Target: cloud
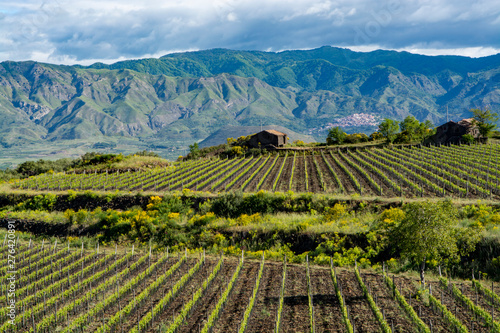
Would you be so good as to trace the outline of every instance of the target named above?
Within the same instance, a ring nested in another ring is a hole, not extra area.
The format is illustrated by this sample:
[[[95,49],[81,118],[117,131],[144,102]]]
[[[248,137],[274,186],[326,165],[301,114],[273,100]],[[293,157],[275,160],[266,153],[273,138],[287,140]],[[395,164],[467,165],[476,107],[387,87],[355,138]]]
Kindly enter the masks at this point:
[[[282,0],[216,0],[212,1],[192,0],[183,2],[175,0],[141,2],[130,0],[49,0],[45,1],[23,0],[19,1],[3,1],[0,10],[0,52],[1,60],[25,60],[30,59],[59,63],[88,63],[94,60],[112,62],[116,60],[160,55],[171,50],[191,50],[221,47],[234,49],[263,50],[303,49],[329,45],[361,49],[375,46],[386,49],[410,50],[431,54],[445,54],[449,52],[460,52],[464,55],[479,56],[500,50],[500,4],[496,1],[476,1],[471,4],[469,0],[413,0],[409,1],[395,0],[374,1],[368,0],[297,0],[293,2]]]

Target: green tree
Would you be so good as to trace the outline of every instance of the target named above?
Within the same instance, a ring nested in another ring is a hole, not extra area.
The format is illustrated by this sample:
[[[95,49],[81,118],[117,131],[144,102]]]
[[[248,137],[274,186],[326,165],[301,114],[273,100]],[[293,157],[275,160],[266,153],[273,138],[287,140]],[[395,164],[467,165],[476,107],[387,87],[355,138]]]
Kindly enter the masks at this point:
[[[493,131],[498,126],[495,124],[499,119],[497,113],[493,113],[490,109],[483,110],[479,109],[472,109],[471,111],[473,114],[473,121],[478,128],[481,135],[484,138],[488,137],[491,131]]]
[[[195,158],[199,157],[200,153],[200,148],[199,150],[198,142],[197,144],[196,142],[191,145],[189,145],[190,152],[191,158]]]
[[[347,135],[346,134],[340,127],[332,127],[334,128],[330,128],[326,141],[328,145],[336,144],[340,144],[344,143],[345,140]]]
[[[457,223],[457,212],[451,201],[436,202],[410,203],[404,207],[404,217],[399,225],[394,228],[392,238],[401,252],[402,257],[410,259],[419,264],[420,268],[420,278],[422,283],[425,283],[425,264],[427,260],[435,260],[439,262],[445,259],[450,259],[454,260],[458,259],[459,250],[457,244],[459,240],[456,236],[458,232]]]
[[[399,129],[398,124],[400,123],[391,119],[386,118],[380,123],[378,128],[383,137],[386,138],[387,142],[388,142],[392,143],[395,139]]]
[[[416,138],[420,124],[420,123],[415,117],[411,116],[407,116],[399,125],[402,132],[406,132],[410,140],[411,141],[412,141]]]

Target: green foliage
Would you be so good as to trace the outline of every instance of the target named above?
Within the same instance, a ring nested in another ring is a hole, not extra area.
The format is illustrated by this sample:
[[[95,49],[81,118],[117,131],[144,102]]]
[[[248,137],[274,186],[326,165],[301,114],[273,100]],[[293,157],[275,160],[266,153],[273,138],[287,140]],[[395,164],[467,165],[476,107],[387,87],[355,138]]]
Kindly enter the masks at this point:
[[[37,195],[17,205],[16,208],[18,210],[35,210],[48,211],[52,210],[54,206],[57,201],[57,195],[50,193],[42,195]]]
[[[394,142],[395,139],[398,132],[398,126],[399,122],[393,120],[388,118],[384,119],[379,125],[378,128],[381,135],[390,143]]]
[[[200,150],[198,144],[196,142],[191,145],[189,145],[189,147],[190,153],[189,153],[191,158],[198,158],[200,154]]]
[[[496,122],[499,120],[498,114],[493,112],[488,109],[483,110],[481,109],[472,109],[474,123],[478,126],[480,134],[484,138],[488,137],[491,131],[497,128]]]
[[[423,122],[419,122],[416,118],[412,116],[408,116],[399,124],[400,126],[401,132],[397,134],[396,138],[393,142],[400,143],[404,143],[419,142],[424,140],[429,137],[435,133],[434,129],[434,125],[428,120]]]
[[[97,152],[88,152],[83,155],[78,159],[74,161],[72,167],[76,168],[88,166],[95,166],[101,164],[106,164],[111,165],[111,163],[119,162],[123,160],[124,156],[121,154],[104,154]]]
[[[432,202],[427,201],[422,203],[409,203],[404,208],[404,217],[400,223],[394,230],[394,236],[403,256],[411,258],[419,262],[427,260],[436,260],[440,261],[446,258],[454,258],[458,253],[458,248],[454,237],[455,233],[455,226],[457,222],[457,210],[450,201]]]
[[[160,157],[157,153],[145,150],[141,151],[139,151],[131,155],[141,156],[152,157]]]
[[[29,161],[21,163],[15,170],[15,172],[20,174],[23,176],[32,176],[37,175],[51,171],[56,172],[60,172],[65,171],[74,166],[74,161],[68,158],[56,160],[54,161],[41,159],[37,161]]]
[[[392,230],[391,235],[396,245],[402,256],[421,264],[420,272],[421,276],[421,283],[425,282],[424,275],[425,261],[446,262],[455,262],[459,260],[460,248],[459,250],[460,233],[461,229],[457,228],[458,214],[457,210],[449,200],[446,201],[436,202],[410,203],[404,206],[404,217],[399,224]],[[477,239],[471,238],[472,244],[468,244],[462,251],[469,251],[474,249],[474,245]]]
[[[385,137],[379,132],[373,132],[369,137],[370,141],[374,141],[381,140]]]
[[[369,141],[369,137],[366,134],[362,133],[355,133],[347,135],[346,134],[344,142],[347,143],[354,144],[356,143],[367,142]]]
[[[343,144],[345,140],[347,135],[346,134],[340,127],[334,127],[329,129],[326,141],[328,145],[336,145]]]
[[[473,135],[469,134],[464,134],[463,136],[462,134],[461,141],[466,144],[471,144],[475,142],[475,137]]]

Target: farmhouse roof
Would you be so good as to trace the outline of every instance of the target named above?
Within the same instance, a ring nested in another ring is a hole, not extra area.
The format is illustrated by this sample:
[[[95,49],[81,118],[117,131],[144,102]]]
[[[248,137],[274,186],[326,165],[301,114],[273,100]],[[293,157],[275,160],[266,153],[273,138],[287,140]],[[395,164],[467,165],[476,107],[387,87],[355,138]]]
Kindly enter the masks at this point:
[[[458,124],[463,126],[468,127],[474,126],[473,118],[469,118],[467,119],[463,119],[458,122]]]
[[[267,132],[271,134],[273,134],[279,136],[286,136],[286,134],[275,130],[265,130],[262,132]]]

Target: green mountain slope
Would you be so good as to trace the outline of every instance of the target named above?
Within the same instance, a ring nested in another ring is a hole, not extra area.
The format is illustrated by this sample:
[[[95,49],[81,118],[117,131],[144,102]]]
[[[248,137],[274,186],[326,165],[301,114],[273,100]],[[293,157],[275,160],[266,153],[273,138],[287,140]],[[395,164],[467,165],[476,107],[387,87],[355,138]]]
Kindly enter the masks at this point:
[[[42,145],[49,151],[50,146],[72,150],[77,141],[79,149],[91,149],[93,144],[107,142],[117,150],[144,148],[156,150],[166,156],[176,156],[192,142],[203,140],[219,130],[228,126],[279,125],[298,133],[311,134],[320,139],[324,138],[327,127],[344,117],[359,112],[379,119],[390,117],[399,120],[411,114],[422,120],[428,119],[439,125],[445,120],[447,108],[452,119],[468,117],[470,108],[487,106],[497,111],[500,104],[500,55],[474,59],[465,57],[447,56],[432,57],[392,51],[377,51],[364,53],[329,47],[323,47],[315,50],[281,52],[237,51],[220,49],[172,54],[159,58],[124,61],[109,65],[97,64],[88,67],[78,66],[62,66],[32,62],[4,62],[0,64],[0,138],[0,157],[7,151],[11,154],[18,147]],[[352,124],[347,131],[370,130],[375,128]]]

